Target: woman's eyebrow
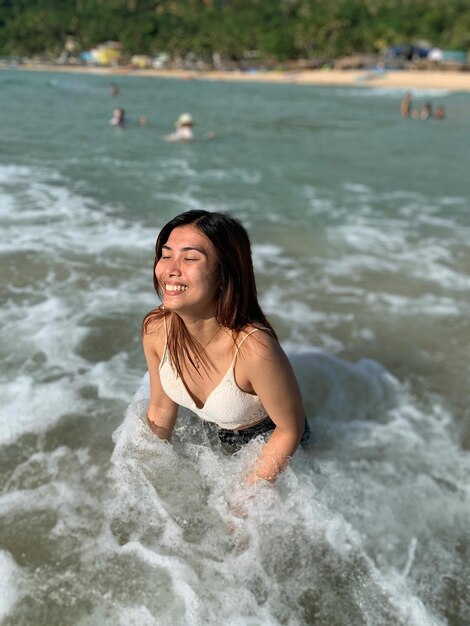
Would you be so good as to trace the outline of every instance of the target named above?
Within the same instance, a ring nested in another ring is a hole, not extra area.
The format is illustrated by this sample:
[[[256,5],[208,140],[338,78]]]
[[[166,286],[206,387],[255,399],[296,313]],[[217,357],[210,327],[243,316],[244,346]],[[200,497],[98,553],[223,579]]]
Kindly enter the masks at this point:
[[[198,252],[207,256],[207,252],[202,248],[197,246],[188,246],[181,248],[181,251],[185,252],[194,250]],[[161,249],[172,250],[172,248],[171,247],[167,245],[163,245]]]

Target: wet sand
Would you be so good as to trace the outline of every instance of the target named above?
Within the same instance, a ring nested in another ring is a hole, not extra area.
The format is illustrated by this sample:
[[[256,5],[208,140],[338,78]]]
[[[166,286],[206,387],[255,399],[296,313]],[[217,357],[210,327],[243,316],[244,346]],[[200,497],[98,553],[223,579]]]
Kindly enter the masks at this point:
[[[13,69],[4,66],[0,68],[11,71],[38,71],[71,72],[116,76],[121,75],[153,77],[192,80],[231,81],[284,83],[310,85],[331,86],[383,87],[388,88],[419,89],[438,89],[456,91],[470,91],[470,72],[463,71],[397,70],[376,71],[372,70],[303,70],[286,72],[278,71],[253,71],[249,72],[231,71],[201,71],[122,68],[77,67],[71,66],[35,65],[33,66],[19,66]]]

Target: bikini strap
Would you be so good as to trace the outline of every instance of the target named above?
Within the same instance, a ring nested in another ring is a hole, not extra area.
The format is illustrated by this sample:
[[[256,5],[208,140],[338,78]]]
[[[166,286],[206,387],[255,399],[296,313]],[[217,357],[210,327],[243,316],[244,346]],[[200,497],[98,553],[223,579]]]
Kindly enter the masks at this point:
[[[164,329],[165,335],[165,342],[164,349],[161,360],[160,361],[159,367],[159,371],[165,360],[167,351],[168,343],[168,335],[167,331],[166,314],[163,318]]]
[[[249,332],[242,338],[241,342],[237,345],[237,349],[234,356],[231,366],[231,368],[233,368],[235,364],[236,359],[238,355],[238,353],[245,340],[251,335],[256,332],[260,330],[259,328],[255,328]]]

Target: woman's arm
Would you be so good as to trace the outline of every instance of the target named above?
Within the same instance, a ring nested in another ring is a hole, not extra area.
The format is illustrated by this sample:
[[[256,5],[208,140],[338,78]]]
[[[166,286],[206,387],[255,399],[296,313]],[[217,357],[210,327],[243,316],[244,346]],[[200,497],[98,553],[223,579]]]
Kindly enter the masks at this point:
[[[177,417],[178,405],[169,398],[164,391],[161,385],[159,373],[159,369],[160,359],[158,355],[157,348],[163,349],[165,339],[162,323],[157,328],[155,323],[150,331],[143,335],[143,347],[148,367],[150,382],[150,400],[147,412],[147,419],[150,429],[161,439],[170,440]]]
[[[291,365],[287,357],[278,342],[264,332],[257,332],[244,343],[249,343],[244,352],[243,367],[247,374],[251,385],[276,427],[270,436],[254,466],[244,481],[249,486],[261,479],[274,482],[279,474],[285,469],[298,446],[305,427],[305,415],[300,390]]]

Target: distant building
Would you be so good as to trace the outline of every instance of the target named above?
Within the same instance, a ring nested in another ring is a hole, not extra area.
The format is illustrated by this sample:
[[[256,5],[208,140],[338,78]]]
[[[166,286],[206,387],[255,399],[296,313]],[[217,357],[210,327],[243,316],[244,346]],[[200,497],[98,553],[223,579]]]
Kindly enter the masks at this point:
[[[466,51],[444,50],[443,53],[443,61],[446,62],[459,64],[464,64],[470,61],[470,55]]]
[[[120,42],[108,41],[97,46],[89,51],[89,55],[87,62],[95,63],[99,65],[117,65],[122,57],[122,45]]]
[[[156,69],[161,69],[167,66],[170,60],[170,55],[167,53],[161,52],[156,55],[152,62],[152,66]]]
[[[442,62],[444,58],[444,54],[442,50],[439,48],[434,47],[430,50],[427,56],[427,59],[434,62]]]
[[[140,69],[148,68],[152,67],[153,61],[152,57],[145,55],[133,55],[131,59],[131,64],[136,67]]]

